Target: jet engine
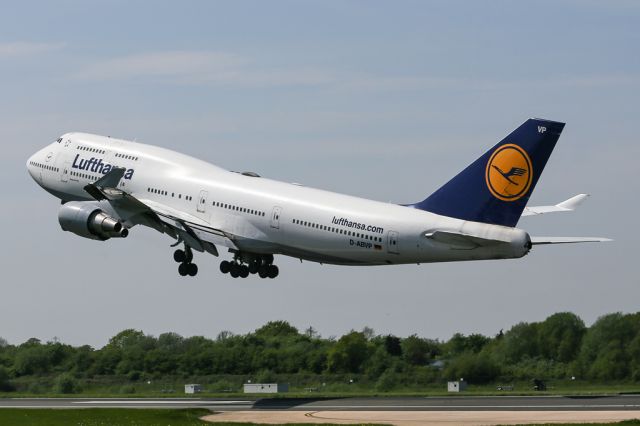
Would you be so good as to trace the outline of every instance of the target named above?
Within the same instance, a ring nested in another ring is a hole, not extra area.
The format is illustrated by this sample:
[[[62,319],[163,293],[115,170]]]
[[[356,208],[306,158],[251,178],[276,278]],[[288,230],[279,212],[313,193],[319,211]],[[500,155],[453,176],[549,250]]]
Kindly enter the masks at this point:
[[[68,202],[61,206],[58,215],[59,222],[63,230],[71,232],[82,237],[103,241],[113,237],[116,238],[125,238],[128,234],[128,230],[124,227],[120,221],[110,216],[100,209],[99,204],[94,202]]]

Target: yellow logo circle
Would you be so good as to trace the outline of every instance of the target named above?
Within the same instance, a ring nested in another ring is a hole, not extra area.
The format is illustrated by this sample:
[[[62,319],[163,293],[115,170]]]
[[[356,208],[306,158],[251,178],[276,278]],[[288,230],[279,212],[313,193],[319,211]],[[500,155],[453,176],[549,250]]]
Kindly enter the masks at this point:
[[[497,198],[504,201],[516,201],[526,194],[530,187],[532,182],[532,163],[527,153],[519,146],[512,144],[505,144],[496,149],[488,161],[485,174],[487,186],[492,194]]]

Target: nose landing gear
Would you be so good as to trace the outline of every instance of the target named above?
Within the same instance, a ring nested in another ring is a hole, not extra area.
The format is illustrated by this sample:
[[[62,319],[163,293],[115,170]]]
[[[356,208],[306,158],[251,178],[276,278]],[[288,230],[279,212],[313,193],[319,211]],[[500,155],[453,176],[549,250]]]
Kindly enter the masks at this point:
[[[185,250],[178,249],[175,251],[173,256],[175,261],[179,263],[178,271],[181,276],[189,276],[193,277],[197,275],[198,269],[197,265],[194,263],[192,263],[193,257],[193,252],[189,246],[185,245]]]
[[[238,253],[235,254],[233,261],[222,261],[220,265],[220,271],[224,274],[228,274],[235,278],[246,278],[251,274],[257,274],[262,278],[275,278],[279,275],[279,270],[277,266],[273,264],[273,255],[250,255]]]

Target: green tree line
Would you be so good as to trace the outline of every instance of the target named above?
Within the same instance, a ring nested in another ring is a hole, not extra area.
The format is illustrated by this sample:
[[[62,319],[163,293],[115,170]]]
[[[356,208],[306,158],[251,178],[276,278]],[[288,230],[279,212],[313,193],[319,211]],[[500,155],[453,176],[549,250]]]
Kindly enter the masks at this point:
[[[133,329],[125,330],[112,337],[104,347],[97,349],[85,345],[76,347],[56,341],[44,343],[34,337],[19,345],[12,345],[0,338],[0,391],[26,390],[20,388],[23,383],[50,383],[58,393],[71,393],[79,390],[79,383],[89,383],[97,378],[115,377],[131,383],[168,377],[240,376],[261,381],[272,381],[285,376],[290,380],[299,377],[301,382],[316,380],[320,377],[325,381],[344,381],[351,377],[369,380],[380,391],[439,383],[452,379],[463,378],[475,384],[542,379],[567,379],[575,376],[581,380],[640,382],[640,313],[630,314],[615,313],[601,317],[588,328],[579,317],[567,311],[549,316],[542,322],[518,323],[505,332],[501,331],[494,336],[454,334],[448,341],[412,336],[376,335],[370,328],[350,332],[338,338],[322,338],[311,328],[301,331],[284,321],[273,321],[250,333],[242,335],[222,331],[214,340],[200,336],[184,337],[174,333],[165,333],[155,337]]]

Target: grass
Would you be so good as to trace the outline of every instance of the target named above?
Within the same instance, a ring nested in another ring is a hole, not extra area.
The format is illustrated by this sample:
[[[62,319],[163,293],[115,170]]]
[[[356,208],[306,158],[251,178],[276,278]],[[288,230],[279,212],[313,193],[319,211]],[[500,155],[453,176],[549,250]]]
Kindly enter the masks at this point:
[[[212,413],[208,410],[201,409],[59,409],[0,409],[0,425],[13,426],[147,426],[209,426],[213,425],[220,426],[251,426],[255,423],[209,423],[203,421],[199,418]],[[288,426],[296,426],[296,424],[288,424]]]
[[[211,425],[211,423],[204,422],[198,419],[211,412],[203,409],[182,409],[178,410],[166,409],[15,409],[0,409],[0,424],[15,426],[38,426],[42,425],[53,426],[143,426],[151,425],[158,426],[196,426]]]

